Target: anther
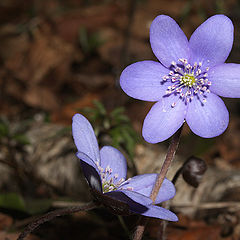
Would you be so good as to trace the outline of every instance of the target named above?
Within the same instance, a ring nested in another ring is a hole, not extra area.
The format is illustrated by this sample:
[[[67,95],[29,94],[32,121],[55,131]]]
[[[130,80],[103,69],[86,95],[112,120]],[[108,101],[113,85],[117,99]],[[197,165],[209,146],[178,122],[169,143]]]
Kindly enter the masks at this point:
[[[205,98],[205,94],[210,92],[209,87],[211,83],[208,79],[208,73],[209,67],[203,70],[201,69],[202,65],[202,62],[194,62],[193,65],[188,63],[187,59],[181,58],[177,60],[182,64],[179,65],[174,61],[171,62],[172,68],[168,75],[163,76],[162,79],[163,79],[162,84],[167,81],[173,84],[171,86],[167,86],[165,91],[166,95],[175,94],[179,94],[178,96],[186,103],[192,101],[195,95],[203,95]],[[177,102],[173,102],[170,107],[175,107]]]
[[[173,108],[176,106],[176,102],[173,102],[171,105],[172,109]]]

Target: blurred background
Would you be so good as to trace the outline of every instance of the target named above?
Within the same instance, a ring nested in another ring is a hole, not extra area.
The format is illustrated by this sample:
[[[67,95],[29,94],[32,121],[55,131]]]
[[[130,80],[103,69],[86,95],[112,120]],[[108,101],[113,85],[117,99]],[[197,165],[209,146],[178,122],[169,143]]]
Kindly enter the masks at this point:
[[[152,104],[132,99],[125,94],[119,86],[119,77],[123,69],[132,62],[149,59],[156,60],[149,43],[149,28],[152,21],[158,14],[167,14],[176,20],[188,37],[204,20],[215,14],[222,13],[231,18],[235,27],[235,39],[233,48],[227,62],[240,63],[240,1],[236,0],[49,0],[0,0],[0,187],[0,239],[15,239],[24,226],[37,216],[53,209],[71,205],[72,201],[82,204],[91,198],[75,154],[76,150],[71,135],[71,117],[78,112],[86,116],[94,127],[100,146],[113,145],[123,152],[128,160],[129,176],[145,173],[158,172],[170,141],[155,145],[147,144],[141,137],[142,123]],[[181,176],[177,182],[177,195],[171,203],[172,210],[177,213],[180,219],[179,223],[169,224],[167,232],[169,240],[226,239],[240,239],[240,101],[236,99],[224,99],[230,113],[230,125],[224,134],[214,139],[202,139],[194,134],[185,126],[177,156],[169,174],[170,180],[189,156],[194,155],[203,158],[208,165],[208,170],[198,188],[194,188],[186,183]],[[44,239],[48,240],[63,239],[128,239],[133,230],[138,218],[134,216],[120,219],[103,210],[97,210],[56,219],[44,225],[27,239]],[[147,227],[145,239],[156,239],[160,221],[154,220]]]

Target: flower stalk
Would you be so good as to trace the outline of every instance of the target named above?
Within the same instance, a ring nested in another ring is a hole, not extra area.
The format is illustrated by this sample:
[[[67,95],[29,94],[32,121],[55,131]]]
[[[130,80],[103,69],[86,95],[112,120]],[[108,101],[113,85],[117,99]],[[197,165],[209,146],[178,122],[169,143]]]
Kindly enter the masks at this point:
[[[153,201],[154,202],[155,202],[157,195],[164,179],[165,178],[172,161],[174,157],[179,144],[181,134],[182,130],[182,126],[173,136],[171,140],[171,142],[168,149],[166,157],[159,174],[152,191],[150,196]]]
[[[155,201],[157,196],[160,188],[165,178],[172,161],[174,157],[179,144],[183,126],[172,136],[171,142],[168,149],[166,157],[159,174],[152,191],[150,197],[154,203]],[[141,240],[147,223],[149,221],[146,219],[140,219],[140,222],[136,229],[135,234],[134,232],[133,240]]]

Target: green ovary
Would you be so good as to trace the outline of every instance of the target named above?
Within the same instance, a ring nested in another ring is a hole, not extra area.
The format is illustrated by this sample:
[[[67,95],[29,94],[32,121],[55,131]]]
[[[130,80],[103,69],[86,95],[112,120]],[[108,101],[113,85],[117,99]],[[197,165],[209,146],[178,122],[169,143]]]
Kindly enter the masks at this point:
[[[183,84],[184,86],[191,87],[196,84],[196,80],[193,74],[186,74],[183,76],[181,76],[180,80],[180,84]]]
[[[114,184],[107,182],[103,182],[105,183],[102,183],[103,192],[105,193],[111,191],[117,190],[117,188]]]

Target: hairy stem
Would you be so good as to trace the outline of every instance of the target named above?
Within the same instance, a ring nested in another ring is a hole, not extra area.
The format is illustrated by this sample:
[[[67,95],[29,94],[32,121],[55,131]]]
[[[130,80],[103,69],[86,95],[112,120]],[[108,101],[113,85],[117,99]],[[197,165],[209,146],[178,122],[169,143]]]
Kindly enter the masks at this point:
[[[135,231],[133,236],[133,240],[141,240],[145,229],[145,227],[147,224],[149,219],[145,217],[140,217],[138,226],[137,227]]]
[[[96,203],[92,202],[88,203],[88,204],[81,206],[67,207],[67,208],[55,210],[47,213],[38,218],[29,224],[18,237],[17,240],[22,240],[29,234],[42,224],[51,220],[57,217],[65,215],[70,214],[81,211],[85,211],[90,210],[96,207],[97,206]]]
[[[166,157],[159,174],[154,186],[154,187],[151,193],[151,199],[152,199],[154,203],[155,201],[162,183],[165,178],[169,168],[174,157],[179,144],[181,134],[182,130],[182,126],[173,136],[170,143]]]
[[[159,174],[152,191],[150,196],[154,203],[158,194],[158,193],[163,181],[165,178],[169,168],[174,157],[179,144],[181,134],[182,130],[182,126],[173,136],[171,140],[171,142],[168,149],[166,157]],[[140,221],[140,224],[138,225],[136,230],[134,234],[134,240],[141,240],[144,232],[147,221]]]

